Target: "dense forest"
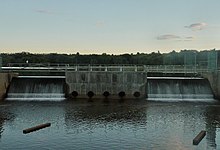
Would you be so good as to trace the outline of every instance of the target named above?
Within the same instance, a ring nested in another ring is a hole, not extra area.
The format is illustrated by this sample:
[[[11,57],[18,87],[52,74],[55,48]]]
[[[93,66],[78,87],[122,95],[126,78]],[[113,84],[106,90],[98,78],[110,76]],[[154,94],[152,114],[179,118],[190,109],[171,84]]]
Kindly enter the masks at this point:
[[[183,50],[179,52],[174,51],[167,53],[154,52],[147,54],[148,53],[125,54],[118,55],[108,54],[104,53],[100,55],[96,54],[82,55],[80,53],[72,54],[59,54],[55,53],[45,54],[35,54],[27,52],[15,53],[0,53],[2,60],[2,65],[7,66],[13,63],[54,63],[74,65],[79,64],[89,64],[93,65],[98,64],[114,64],[147,65],[182,65],[187,64],[208,65],[209,59],[214,59],[219,57],[219,50],[206,50],[202,51],[190,50]]]

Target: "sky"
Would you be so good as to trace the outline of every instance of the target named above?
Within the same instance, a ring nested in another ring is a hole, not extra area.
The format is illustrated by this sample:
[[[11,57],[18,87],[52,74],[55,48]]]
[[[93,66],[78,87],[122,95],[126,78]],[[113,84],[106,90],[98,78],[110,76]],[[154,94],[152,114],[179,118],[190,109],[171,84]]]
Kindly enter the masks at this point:
[[[220,0],[0,0],[0,53],[28,52],[35,53],[61,53],[74,54],[78,52],[81,54],[100,54],[104,53],[111,54],[119,54],[130,53],[128,54],[159,52],[166,53],[174,50],[178,51],[186,49],[201,50],[220,49]]]

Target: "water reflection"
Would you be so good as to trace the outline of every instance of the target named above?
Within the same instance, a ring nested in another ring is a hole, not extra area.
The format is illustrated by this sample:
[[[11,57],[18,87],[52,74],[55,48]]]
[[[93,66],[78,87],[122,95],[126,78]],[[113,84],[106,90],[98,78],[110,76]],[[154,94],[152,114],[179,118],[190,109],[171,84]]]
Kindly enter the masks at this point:
[[[0,137],[1,139],[1,135],[3,131],[3,127],[4,119],[0,114]]]
[[[217,130],[220,126],[220,107],[218,103],[196,103],[177,102],[173,103],[161,102],[150,102],[143,100],[133,100],[121,102],[117,101],[99,101],[94,99],[92,103],[87,100],[81,101],[47,102],[6,102],[5,106],[0,106],[0,128],[2,139],[0,143],[1,148],[6,149],[12,149],[15,147],[22,149],[38,149],[42,148],[49,149],[98,149],[186,149],[216,149],[220,147],[216,134]],[[22,129],[41,123],[52,122],[51,127],[25,136],[22,133]],[[192,144],[192,139],[202,130],[207,130],[207,135],[196,148]]]
[[[212,148],[216,148],[215,136],[216,132],[216,122],[220,123],[220,116],[218,120],[218,118],[220,111],[216,111],[217,108],[212,106],[214,103],[185,103],[183,102],[179,103],[147,102],[139,101],[139,105],[135,104],[132,102],[125,102],[113,104],[109,103],[103,103],[99,104],[92,102],[94,103],[81,104],[80,108],[78,102],[66,108],[65,121],[67,128],[71,130],[73,126],[77,133],[86,131],[90,131],[97,127],[103,125],[107,131],[110,125],[112,129],[113,128],[126,128],[126,127],[139,130],[138,129],[142,128],[147,134],[152,135],[154,140],[159,140],[163,141],[164,147],[166,149],[172,148],[167,143],[175,141],[175,145],[179,148],[185,148],[190,147],[189,143],[191,144],[193,138],[202,130],[207,130],[207,143],[203,143],[202,147]],[[82,124],[87,124],[87,126],[82,126]],[[212,126],[214,122],[215,126]],[[212,117],[209,116],[211,113]]]
[[[9,122],[13,121],[14,117],[14,115],[10,113],[8,109],[9,109],[10,106],[4,103],[1,103],[0,106],[0,140],[2,135],[2,134],[4,130],[3,125],[4,127],[5,122]]]
[[[220,126],[220,106],[218,105],[210,105],[212,106],[208,106],[206,110],[205,117],[206,115],[206,123],[207,135],[207,139],[209,143],[213,148],[217,148],[216,137],[217,128],[219,128]],[[220,143],[218,144],[219,146],[220,148]]]
[[[118,127],[122,127],[131,125],[132,126],[145,126],[147,122],[147,120],[146,109],[147,105],[141,105],[144,103],[146,104],[146,101],[138,101],[141,102],[137,105],[135,105],[135,104],[139,103],[134,101],[124,102],[119,102],[117,101],[113,103],[104,101],[99,102],[95,101],[87,103],[75,102],[69,104],[68,107],[65,107],[65,122],[68,129],[72,129],[73,125],[75,130],[76,129],[83,127],[80,125],[84,124],[88,124],[87,128],[83,128],[86,130],[90,130],[95,127],[98,126],[102,126],[105,128],[110,127],[114,128],[114,125],[118,124]]]

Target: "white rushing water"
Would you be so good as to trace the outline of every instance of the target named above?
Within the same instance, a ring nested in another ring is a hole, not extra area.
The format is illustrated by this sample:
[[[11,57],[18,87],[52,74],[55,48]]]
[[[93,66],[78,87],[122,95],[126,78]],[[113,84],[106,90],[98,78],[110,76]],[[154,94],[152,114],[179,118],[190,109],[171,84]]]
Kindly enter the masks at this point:
[[[148,100],[165,101],[212,101],[214,100],[212,91],[209,83],[206,79],[200,78],[162,78],[156,77],[158,78],[148,78],[147,84],[147,88]]]
[[[14,78],[13,78],[8,91],[6,100],[20,100],[29,101],[27,100],[34,101],[58,101],[63,100],[65,99],[64,88],[65,82],[65,78],[63,77],[57,76],[59,77],[49,76],[26,76],[28,77],[23,76],[22,77]]]

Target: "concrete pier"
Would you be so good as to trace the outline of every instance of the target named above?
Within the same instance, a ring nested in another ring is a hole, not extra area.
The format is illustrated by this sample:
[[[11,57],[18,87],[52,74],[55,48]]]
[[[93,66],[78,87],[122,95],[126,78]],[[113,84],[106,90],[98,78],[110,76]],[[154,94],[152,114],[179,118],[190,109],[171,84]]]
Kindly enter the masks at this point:
[[[124,99],[131,98],[145,98],[146,96],[146,88],[147,76],[146,72],[122,71],[71,71],[67,71],[66,74],[66,82],[68,86],[68,92],[70,97],[73,98],[104,98],[108,97],[112,99],[117,98],[115,99],[126,98]]]
[[[0,73],[0,101],[4,99],[6,95],[8,87],[13,77],[18,76],[18,74],[12,73]]]

